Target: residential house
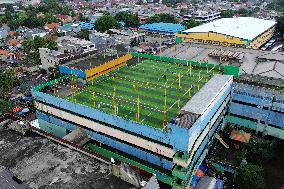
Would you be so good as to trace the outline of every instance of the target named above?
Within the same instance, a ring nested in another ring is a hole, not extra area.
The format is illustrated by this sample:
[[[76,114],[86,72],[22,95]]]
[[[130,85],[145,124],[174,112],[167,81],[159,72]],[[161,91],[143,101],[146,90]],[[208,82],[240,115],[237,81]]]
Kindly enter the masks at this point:
[[[53,31],[58,29],[60,25],[58,24],[60,23],[48,23],[50,24],[46,24],[44,27],[45,30],[49,31]]]

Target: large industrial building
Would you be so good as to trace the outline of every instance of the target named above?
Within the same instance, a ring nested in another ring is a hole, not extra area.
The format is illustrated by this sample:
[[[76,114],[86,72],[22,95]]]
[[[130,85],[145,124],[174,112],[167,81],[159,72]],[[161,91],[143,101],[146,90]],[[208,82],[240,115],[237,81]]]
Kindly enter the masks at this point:
[[[216,45],[237,47],[241,47],[257,49],[269,40],[273,35],[275,31],[275,26],[276,22],[271,20],[266,20],[257,18],[249,17],[238,17],[234,18],[224,18],[213,21],[184,31],[176,36],[182,38],[184,42],[193,42]]]
[[[136,53],[132,53],[87,70],[76,70],[75,66],[59,68],[59,70],[64,70],[65,76],[61,78],[43,84],[33,89],[40,132],[46,132],[58,138],[62,141],[66,140],[80,146],[80,151],[88,150],[94,153],[96,157],[104,161],[114,160],[124,162],[137,169],[145,176],[152,172],[159,181],[175,188],[186,188],[197,183],[194,176],[207,154],[216,132],[221,128],[223,117],[227,110],[233,81],[233,75],[238,76],[238,69],[231,66],[217,66],[213,64],[202,63],[157,56]],[[136,60],[137,64],[128,67],[127,62]],[[77,135],[87,139],[72,140]]]
[[[136,53],[129,53],[101,64],[93,63],[88,67],[78,65],[86,62],[76,62],[72,65],[59,65],[59,70],[64,76],[35,87],[32,92],[37,110],[38,128],[32,127],[33,130],[65,145],[96,158],[104,162],[113,162],[113,167],[121,166],[113,171],[118,176],[121,168],[132,178],[127,180],[136,185],[148,179],[154,175],[159,182],[176,189],[195,188],[199,179],[198,174],[202,169],[208,153],[216,138],[220,139],[218,133],[227,123],[231,123],[282,139],[284,139],[284,106],[283,81],[271,78],[259,77],[248,75],[239,76],[239,67],[175,58],[184,51],[177,48],[173,53],[175,57],[170,57]]]

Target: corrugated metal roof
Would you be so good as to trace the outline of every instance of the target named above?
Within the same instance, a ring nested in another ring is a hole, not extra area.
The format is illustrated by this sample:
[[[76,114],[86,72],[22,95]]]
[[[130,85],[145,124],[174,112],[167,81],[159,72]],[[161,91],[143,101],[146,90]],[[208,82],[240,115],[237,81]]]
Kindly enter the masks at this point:
[[[172,33],[176,33],[180,31],[182,31],[186,28],[183,25],[179,24],[169,23],[165,23],[161,22],[159,23],[145,24],[140,26],[140,29],[149,31],[153,32],[157,32]]]
[[[202,32],[200,33],[209,32],[213,32],[244,39],[251,40],[253,39],[262,33],[276,24],[276,22],[272,20],[266,20],[257,18],[249,17],[238,17],[234,18],[223,18],[192,28],[184,31],[183,33],[191,33]]]
[[[193,113],[199,115],[203,115],[204,113],[208,108],[214,102],[216,98],[225,87],[229,87],[229,84],[231,84],[233,80],[232,76],[224,75],[216,75],[211,79],[201,88],[199,92],[194,95],[181,110],[181,113]]]

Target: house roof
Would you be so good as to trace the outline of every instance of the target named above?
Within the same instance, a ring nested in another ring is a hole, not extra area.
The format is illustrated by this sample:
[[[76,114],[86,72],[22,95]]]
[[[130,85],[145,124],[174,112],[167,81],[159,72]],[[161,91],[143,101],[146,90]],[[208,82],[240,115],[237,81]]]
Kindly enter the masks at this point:
[[[0,55],[6,55],[6,57],[9,53],[9,51],[1,49],[0,50]]]
[[[248,143],[250,139],[251,135],[250,133],[247,133],[242,130],[232,130],[231,135],[230,133],[230,138],[233,140],[239,141],[241,142]]]
[[[56,18],[61,19],[68,19],[70,17],[67,15],[56,15]]]
[[[145,24],[140,26],[140,29],[149,31],[153,32],[157,32],[172,33],[176,33],[180,31],[182,31],[186,28],[184,26],[180,24],[166,23],[161,22],[159,23]]]
[[[51,24],[46,24],[46,27],[50,29],[55,29],[59,27],[59,23],[49,23]]]
[[[9,45],[13,46],[17,46],[19,43],[20,45],[20,41],[15,39],[10,39],[8,42]]]
[[[15,31],[12,31],[8,32],[9,37],[10,36],[13,36],[16,32]]]
[[[249,40],[252,40],[270,28],[276,24],[276,22],[272,20],[266,20],[257,18],[249,17],[237,17],[233,18],[224,18],[213,21],[184,31],[182,32],[187,34],[192,33],[203,33],[212,32],[222,34],[224,35],[236,37]]]

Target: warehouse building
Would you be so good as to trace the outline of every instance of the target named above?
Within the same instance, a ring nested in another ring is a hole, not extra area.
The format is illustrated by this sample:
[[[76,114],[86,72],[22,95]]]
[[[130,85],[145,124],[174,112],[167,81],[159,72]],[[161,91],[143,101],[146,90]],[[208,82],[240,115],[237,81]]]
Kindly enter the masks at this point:
[[[176,36],[180,38],[185,42],[194,42],[208,44],[218,45],[225,46],[240,47],[257,49],[269,40],[273,35],[275,31],[275,26],[276,22],[272,20],[266,20],[257,18],[247,17],[239,17],[235,18],[224,18],[213,21],[190,29],[186,30]]]

